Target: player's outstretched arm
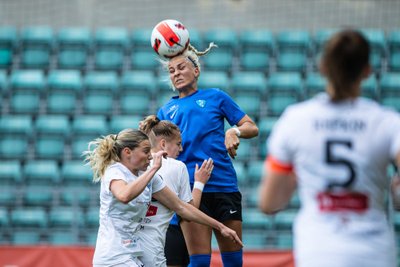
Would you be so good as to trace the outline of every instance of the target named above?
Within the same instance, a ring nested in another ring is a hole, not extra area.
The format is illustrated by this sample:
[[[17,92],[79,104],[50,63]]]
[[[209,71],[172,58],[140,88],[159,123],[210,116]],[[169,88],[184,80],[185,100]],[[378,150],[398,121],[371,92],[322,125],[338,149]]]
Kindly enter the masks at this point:
[[[243,245],[240,239],[235,231],[227,227],[223,224],[212,218],[208,216],[198,209],[192,205],[182,201],[167,187],[166,187],[161,190],[153,194],[153,197],[159,201],[164,205],[170,209],[175,211],[179,215],[186,220],[196,222],[205,225],[209,226],[221,232],[223,236],[230,239],[241,246]]]

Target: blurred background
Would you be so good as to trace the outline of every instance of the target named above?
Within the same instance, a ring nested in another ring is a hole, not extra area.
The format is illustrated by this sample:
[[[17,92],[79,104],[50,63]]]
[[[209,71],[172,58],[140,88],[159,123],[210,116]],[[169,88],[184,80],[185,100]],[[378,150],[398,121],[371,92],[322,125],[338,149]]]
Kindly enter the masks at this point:
[[[245,250],[290,250],[292,246],[291,224],[300,204],[296,194],[287,209],[275,216],[262,215],[257,208],[257,189],[266,152],[265,142],[274,123],[286,106],[306,99],[324,90],[325,80],[318,72],[318,62],[324,41],[340,27],[353,27],[362,30],[369,40],[373,51],[371,61],[374,72],[363,84],[363,95],[400,111],[400,1],[396,0],[196,0],[191,1],[127,0],[102,1],[98,0],[0,0],[0,136],[0,245],[33,245],[40,244],[93,246],[96,238],[99,206],[98,194],[99,188],[91,182],[91,171],[83,163],[81,155],[89,140],[99,136],[117,132],[124,128],[135,127],[144,116],[154,113],[173,93],[165,80],[167,74],[160,68],[150,44],[151,29],[162,19],[177,19],[189,29],[191,43],[200,50],[205,49],[212,40],[220,46],[202,59],[202,72],[199,82],[200,88],[217,87],[229,92],[243,109],[259,124],[260,136],[252,140],[242,140],[238,156],[234,161],[243,197],[243,220]],[[400,216],[393,213],[388,196],[388,213],[400,238]],[[395,172],[388,168],[388,178]]]

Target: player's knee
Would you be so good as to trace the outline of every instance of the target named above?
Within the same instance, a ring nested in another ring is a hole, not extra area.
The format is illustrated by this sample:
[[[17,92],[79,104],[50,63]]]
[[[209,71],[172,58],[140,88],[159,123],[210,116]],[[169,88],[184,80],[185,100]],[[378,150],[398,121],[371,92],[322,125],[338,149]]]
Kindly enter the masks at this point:
[[[243,263],[243,250],[238,250],[240,251],[226,252],[222,252],[221,255],[222,260],[224,267],[242,267]]]

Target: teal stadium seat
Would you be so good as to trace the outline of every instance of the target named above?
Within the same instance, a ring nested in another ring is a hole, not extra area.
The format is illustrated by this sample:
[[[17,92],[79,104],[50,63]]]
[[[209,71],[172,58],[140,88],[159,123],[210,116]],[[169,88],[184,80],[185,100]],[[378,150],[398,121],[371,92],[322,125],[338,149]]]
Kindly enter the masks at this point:
[[[143,92],[154,97],[156,96],[157,84],[157,80],[154,72],[146,70],[138,70],[134,71],[128,71],[124,72],[121,78],[120,83],[120,92],[119,90],[121,96],[134,92]]]
[[[202,32],[194,28],[190,28],[189,31],[190,44],[200,51],[203,50],[204,46],[203,40],[202,37]]]
[[[14,136],[16,135],[21,136],[25,136],[30,137],[32,134],[33,124],[31,116],[23,114],[23,115],[18,114],[12,115],[14,114],[9,114],[7,115],[2,115],[0,118],[0,136]]]
[[[250,94],[246,92],[241,91],[241,92],[236,93],[234,97],[235,102],[239,105],[245,113],[255,120],[258,120],[261,114],[262,100],[259,95],[254,94]]]
[[[83,108],[83,114],[94,114],[109,115],[113,114],[114,108],[114,97],[118,91],[119,81],[117,73],[113,71],[103,72],[98,71],[94,71],[86,74],[84,78],[84,83]]]
[[[55,114],[57,115],[51,114],[44,114],[46,115],[42,115],[38,116],[35,122],[35,126],[36,134],[39,135],[43,135],[50,136],[54,135],[58,136],[61,135],[61,136],[66,138],[69,136],[70,132],[70,123],[69,119],[67,115]]]
[[[35,158],[42,159],[55,159],[60,160],[64,158],[64,152],[66,148],[65,143],[69,136],[70,132],[70,123],[68,117],[65,115],[40,115],[37,119],[35,125],[36,133],[36,137],[34,145],[35,151]]]
[[[93,228],[97,229],[99,226],[99,208],[97,207],[89,207],[85,215],[85,223],[86,227]]]
[[[97,207],[100,202],[98,198],[94,198],[91,186],[86,186],[78,185],[74,183],[66,183],[66,185],[59,194],[59,204],[72,207],[79,207],[86,208],[94,206]],[[100,194],[96,192],[96,197]]]
[[[50,114],[54,114],[71,115],[77,112],[78,100],[81,96],[83,88],[83,83],[81,73],[77,70],[52,70],[48,75],[48,79],[47,102],[47,112]]]
[[[235,156],[235,161],[245,162],[249,162],[251,160],[252,154],[252,145],[251,141],[246,139],[242,139],[240,142],[239,149],[238,147],[236,158]],[[242,179],[244,178],[243,176]]]
[[[254,53],[265,54],[272,56],[275,50],[275,41],[273,33],[271,31],[262,29],[249,29],[239,32],[239,42],[242,55],[246,52],[250,52]]]
[[[28,186],[24,189],[23,194],[23,206],[26,207],[35,207],[46,208],[50,207],[53,203],[53,191],[51,186],[41,185],[43,186],[34,185],[32,186]]]
[[[378,100],[379,96],[378,89],[378,84],[377,79],[375,75],[371,74],[367,79],[363,80],[363,81],[361,85],[361,92],[362,96],[366,97],[371,99]]]
[[[297,72],[301,74],[305,74],[307,67],[307,58],[305,54],[304,53],[294,52],[283,52],[278,55],[277,60],[277,71],[284,72]]]
[[[0,26],[0,48],[3,49],[7,49],[12,51],[17,48],[16,47],[18,43],[19,39],[17,28],[13,26]]]
[[[16,50],[18,42],[18,35],[17,30],[15,27],[11,26],[0,26],[0,69],[5,69],[9,70],[11,67],[13,63],[13,59],[14,51]]]
[[[8,76],[6,71],[4,70],[0,70],[0,97],[4,96],[2,95],[6,96],[8,89]],[[1,54],[0,56],[1,58]]]
[[[26,185],[57,185],[60,180],[60,173],[58,163],[54,160],[47,159],[49,160],[31,160],[25,163],[23,169],[23,173]]]
[[[129,128],[133,129],[137,129],[139,126],[139,122],[144,119],[143,118],[142,116],[136,115],[115,115],[110,118],[110,119],[109,127],[110,133],[116,134],[125,129]]]
[[[308,54],[312,43],[312,40],[309,32],[304,30],[293,30],[287,29],[289,30],[283,30],[277,33],[275,38],[276,38],[278,53],[288,52],[288,51],[300,53],[304,54]]]
[[[21,186],[9,185],[2,184],[0,187],[0,205],[1,207],[5,207],[14,208],[16,205],[16,203],[20,203],[20,199],[21,195],[19,190]]]
[[[239,59],[240,69],[243,71],[256,71],[265,73],[269,73],[270,63],[270,57],[269,55],[265,53],[259,52],[245,51],[247,52],[242,52],[240,57]]]
[[[11,49],[0,48],[0,69],[6,69],[6,70],[10,69],[13,62],[13,53]]]
[[[81,158],[83,151],[87,150],[87,146],[90,141],[103,135],[108,135],[108,124],[105,116],[101,115],[78,115],[80,116],[75,116],[72,122],[72,130],[73,134],[71,137],[71,153],[73,158]]]
[[[130,42],[129,37],[128,31],[124,28],[120,27],[101,27],[96,30],[94,36],[94,48],[95,46],[94,65],[95,69],[100,70],[108,70],[121,71],[123,67],[124,63],[124,54],[129,47]]]
[[[236,72],[233,76],[231,80],[230,87],[231,88],[229,91],[234,94],[242,94],[255,95],[261,98],[266,95],[267,85],[267,81],[265,75],[261,72]]]
[[[64,161],[61,170],[62,181],[65,185],[70,186],[87,186],[91,185],[92,181],[92,175],[93,177],[92,171],[89,166],[85,164],[82,160],[70,160],[68,161]]]
[[[235,160],[232,162],[236,172],[239,188],[246,188],[247,178],[247,170],[245,164],[245,162],[239,160]]]
[[[52,28],[48,26],[28,26],[21,29],[20,36],[20,40],[22,49],[21,56],[21,61],[20,63],[22,68],[35,69],[48,69],[49,67],[52,50],[56,39]]]
[[[400,29],[396,29],[389,32],[388,31],[387,42],[388,46],[391,54],[392,53],[400,52]]]
[[[203,66],[204,70],[211,71],[224,71],[228,73],[230,73],[231,70],[233,65],[233,56],[232,52],[221,50],[219,50],[215,49],[217,50],[211,52],[202,58],[201,59],[203,62]]]
[[[229,92],[230,84],[230,80],[228,74],[224,71],[202,71],[199,77],[198,84],[198,88],[204,89],[211,88],[218,88],[225,91],[225,92]],[[170,88],[167,90],[172,91]]]
[[[296,216],[297,216],[298,210],[296,209],[288,209],[286,210],[280,211],[280,212],[276,214],[274,220],[275,228],[278,230],[283,230],[290,231],[292,228],[293,223]]]
[[[370,29],[362,29],[361,31],[370,43],[371,49],[372,54],[376,54],[381,57],[385,57],[387,48],[386,38],[384,30],[380,29],[368,28]]]
[[[325,77],[323,76],[318,72],[310,72],[306,74],[308,75],[307,76],[304,83],[305,83],[304,89],[307,97],[310,98],[321,92],[325,92],[325,90],[327,82]]]
[[[41,106],[40,102],[46,85],[45,77],[43,71],[39,70],[17,70],[12,72],[10,82],[11,93],[10,100],[10,110],[12,113],[16,113],[35,114],[39,113]]]
[[[36,245],[42,243],[41,234],[36,230],[17,230],[12,233],[11,238],[11,244],[16,245]]]
[[[121,50],[114,48],[99,48],[95,50],[94,61],[94,67],[96,70],[103,71],[118,71],[118,72],[122,71],[124,64],[124,52]]]
[[[285,231],[281,232],[278,232],[276,236],[276,247],[279,249],[286,249],[286,250],[294,248],[293,247],[293,236],[291,232],[289,231]]]
[[[152,110],[152,99],[156,97],[156,85],[157,81],[155,76],[152,71],[144,70],[139,70],[135,71],[130,71],[124,72],[120,82],[120,88],[118,97],[118,101],[120,104],[120,112],[127,115],[131,114],[136,115],[146,115],[150,113],[154,113],[154,110]]]
[[[276,94],[268,96],[267,103],[267,109],[268,109],[267,113],[272,116],[280,116],[287,107],[298,102],[298,98],[296,96],[292,95],[279,94]]]
[[[129,48],[130,43],[129,36],[127,29],[120,27],[101,27],[96,29],[94,35],[93,40],[95,48],[98,49],[108,48],[118,49],[122,52]]]
[[[267,86],[268,88],[268,95],[275,95],[280,94],[291,95],[295,97],[299,100],[301,100],[303,96],[303,82],[300,74],[296,72],[277,72],[270,75]]]
[[[42,207],[18,207],[11,210],[10,216],[13,227],[20,228],[18,227],[25,228],[42,228],[40,229],[46,228],[48,224],[46,210]]]
[[[271,228],[271,217],[263,213],[257,208],[248,208],[243,210],[243,216],[242,214],[243,220],[243,227],[245,231],[246,229],[253,230],[258,229],[261,230],[267,230]]]
[[[28,156],[29,142],[27,137],[25,136],[5,136],[0,139],[0,158],[2,158],[2,160],[8,159],[12,159],[25,160]]]
[[[0,207],[0,226],[2,229],[6,229],[9,225],[9,217],[8,210],[6,208],[2,207]]]
[[[157,54],[153,51],[140,51],[134,50],[131,52],[130,59],[130,64],[132,69],[135,70],[148,70],[156,72],[159,67],[160,67],[160,63],[158,62],[158,58]],[[146,45],[150,47],[151,48],[149,44]]]
[[[22,181],[22,176],[23,178],[21,164],[19,160],[3,160],[1,161],[0,162],[0,187],[7,186],[12,186],[19,185]]]
[[[396,72],[400,74],[400,48],[399,51],[394,53],[390,54],[388,61],[388,70],[391,72]]]
[[[137,28],[132,30],[131,35],[131,42],[133,47],[131,48],[135,51],[142,51],[151,52],[155,53],[152,48],[150,44],[151,35],[152,31],[152,28]]]
[[[235,53],[237,48],[238,48],[238,40],[239,40],[237,32],[235,30],[226,28],[212,28],[214,29],[210,29],[203,31],[203,36],[204,44],[207,48],[209,43],[214,42],[218,47],[216,50],[222,51],[231,54]],[[211,52],[208,56],[212,54]]]
[[[68,228],[77,227],[83,227],[84,220],[83,213],[79,207],[67,206],[54,206],[56,207],[52,207],[48,215],[49,227],[54,228],[64,228],[66,231]]]
[[[271,132],[274,126],[278,119],[277,117],[272,117],[268,116],[260,119],[258,123],[259,133],[259,139],[263,141],[264,141],[267,139]]]
[[[264,160],[260,160],[262,159],[258,160],[254,160],[249,162],[248,164],[247,173],[249,185],[258,186],[262,177],[264,170]]]
[[[92,44],[92,39],[91,32],[89,28],[81,27],[64,27],[59,30],[57,37],[58,48],[57,59],[57,64],[58,68],[63,69],[71,69],[84,70],[87,65],[88,55],[90,51]]]
[[[267,234],[263,231],[244,231],[243,234],[243,240],[242,240],[245,245],[245,250],[247,249],[253,251],[261,250],[265,250],[267,246]]]
[[[400,112],[400,96],[398,95],[394,95],[396,96],[382,96],[381,100],[381,104],[385,106],[390,107]]]
[[[80,242],[78,234],[71,230],[69,231],[61,230],[57,230],[59,231],[52,231],[49,233],[48,240],[51,245],[60,246],[75,246],[80,245],[81,242]]]
[[[399,96],[400,94],[400,75],[397,73],[385,72],[387,73],[383,73],[381,77],[379,82],[379,86],[381,91],[381,97],[388,96]]]

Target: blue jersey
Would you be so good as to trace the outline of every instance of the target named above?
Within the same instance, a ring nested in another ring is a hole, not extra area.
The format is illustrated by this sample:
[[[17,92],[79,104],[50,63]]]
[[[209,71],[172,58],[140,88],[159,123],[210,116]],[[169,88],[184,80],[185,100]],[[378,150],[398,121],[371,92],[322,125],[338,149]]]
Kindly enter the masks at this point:
[[[183,98],[176,96],[170,99],[159,111],[157,115],[159,119],[172,121],[181,129],[183,151],[178,158],[186,164],[189,172],[191,186],[194,182],[194,173],[196,162],[200,167],[204,159],[212,158],[214,162],[214,168],[211,176],[204,189],[204,192],[237,192],[238,190],[236,173],[229,156],[224,143],[225,137],[224,123],[226,119],[230,125],[235,125],[246,115],[233,100],[229,95],[218,89],[208,89],[197,91],[191,95]]]

